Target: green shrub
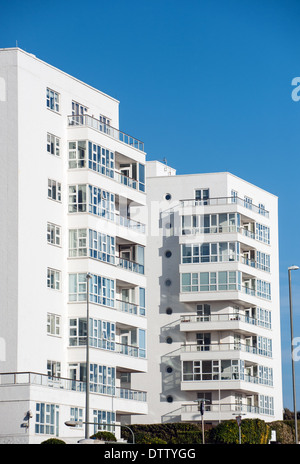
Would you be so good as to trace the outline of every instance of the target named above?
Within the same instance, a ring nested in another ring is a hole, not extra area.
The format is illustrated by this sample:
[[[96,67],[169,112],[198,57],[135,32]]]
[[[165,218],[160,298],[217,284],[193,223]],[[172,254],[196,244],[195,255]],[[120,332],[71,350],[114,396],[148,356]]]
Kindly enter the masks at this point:
[[[51,438],[46,440],[40,443],[43,444],[48,444],[46,445],[51,444],[49,445],[56,444],[67,444],[64,441],[56,438]]]
[[[271,430],[269,426],[263,421],[259,419],[243,419],[241,425],[241,444],[267,444],[270,438]],[[236,420],[229,420],[220,423],[215,428],[211,429],[208,438],[210,443],[221,444],[239,444],[239,429]]]
[[[110,432],[104,431],[98,431],[98,432],[89,438],[96,439],[104,441],[112,441],[116,442],[117,440],[114,434]]]
[[[135,439],[136,443],[153,443],[176,444],[194,444],[202,442],[202,433],[197,424],[185,423],[168,423],[164,424],[135,424],[130,426],[135,435]],[[122,429],[122,437],[130,442],[132,438],[129,431]]]

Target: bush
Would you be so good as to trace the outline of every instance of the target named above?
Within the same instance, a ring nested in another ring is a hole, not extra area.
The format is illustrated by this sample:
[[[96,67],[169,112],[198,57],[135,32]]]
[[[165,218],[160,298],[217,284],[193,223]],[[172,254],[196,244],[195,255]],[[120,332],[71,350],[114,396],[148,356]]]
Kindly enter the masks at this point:
[[[90,437],[92,439],[96,439],[104,441],[111,441],[116,442],[117,440],[114,434],[110,432],[104,431],[98,431],[98,432]]]
[[[271,430],[269,426],[263,421],[259,419],[243,419],[241,425],[241,444],[267,444],[270,438]],[[210,443],[219,444],[239,444],[239,429],[236,420],[229,420],[221,423],[210,431],[208,439]]]
[[[49,445],[56,444],[67,444],[62,440],[54,438],[51,438],[46,440],[40,443],[43,444],[48,444],[46,445],[51,444]]]
[[[130,426],[135,436],[136,443],[147,443],[152,444],[156,443],[167,444],[191,444],[202,443],[202,433],[200,428],[196,424],[184,423],[168,423],[164,424],[135,424]],[[122,437],[129,441],[133,438],[128,430],[122,430]]]

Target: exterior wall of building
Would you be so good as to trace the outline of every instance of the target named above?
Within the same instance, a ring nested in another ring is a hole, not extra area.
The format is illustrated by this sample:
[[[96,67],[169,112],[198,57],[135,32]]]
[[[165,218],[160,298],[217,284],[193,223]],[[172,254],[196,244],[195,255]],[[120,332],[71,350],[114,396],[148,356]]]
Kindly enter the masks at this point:
[[[151,353],[147,373],[136,380],[136,389],[151,384],[148,399],[149,412],[147,416],[134,418],[135,422],[150,423],[201,420],[196,399],[210,399],[206,404],[205,421],[212,423],[231,418],[240,411],[248,417],[259,417],[267,421],[282,418],[282,398],[278,256],[278,227],[277,198],[257,187],[228,173],[219,173],[176,176],[174,170],[164,170],[164,166],[156,162],[147,162],[147,171],[152,177],[147,178],[147,188],[149,233],[147,244],[147,261],[148,287],[152,290],[148,297],[148,348]],[[188,258],[182,263],[182,246],[200,246],[225,242],[239,245],[239,258],[227,258],[218,263],[219,256],[205,256],[202,263],[197,250],[194,258]],[[221,226],[217,228],[212,225],[204,230],[204,224],[195,224],[182,232],[182,216],[222,215],[226,213],[239,218],[239,224]],[[241,280],[225,287],[213,280],[225,276],[224,271],[231,272],[230,277],[239,276]],[[260,234],[261,228],[255,225],[260,223],[270,229],[270,244],[257,239],[255,227]],[[209,189],[209,201],[195,201],[195,189]],[[270,255],[270,268],[257,263],[257,251]],[[271,296],[260,291],[260,281],[270,283]],[[183,287],[183,274],[194,276],[189,286]],[[211,277],[210,287],[201,286],[201,278]],[[261,321],[261,313],[265,317],[271,315],[271,329],[268,321]],[[209,314],[204,313],[204,304],[211,309]],[[262,345],[267,343],[269,350]]]
[[[140,344],[147,329],[145,304],[141,300],[146,284],[143,257],[146,242],[145,225],[140,222],[145,219],[146,197],[144,176],[145,154],[142,142],[119,131],[119,105],[118,101],[19,49],[1,49],[0,54],[0,74],[1,162],[1,209],[4,213],[1,230],[1,244],[0,349],[1,395],[8,395],[12,413],[10,423],[1,423],[0,441],[7,442],[21,439],[30,442],[37,442],[54,435],[77,438],[84,431],[68,429],[63,422],[70,419],[70,408],[85,409],[84,385],[86,356],[84,321],[86,317],[86,274],[90,272],[93,280],[89,282],[90,304],[90,375],[91,381],[90,418],[92,422],[100,420],[94,411],[104,411],[110,421],[119,423],[132,414],[144,414],[146,410],[146,393],[131,390],[131,376],[147,370],[146,347]],[[39,403],[52,411],[55,428],[44,434],[42,425],[36,430]],[[24,412],[31,408],[33,415],[28,428],[22,427]],[[1,402],[2,413],[6,415],[8,403]],[[20,409],[16,401],[20,396],[23,404]],[[79,241],[77,230],[85,237]]]

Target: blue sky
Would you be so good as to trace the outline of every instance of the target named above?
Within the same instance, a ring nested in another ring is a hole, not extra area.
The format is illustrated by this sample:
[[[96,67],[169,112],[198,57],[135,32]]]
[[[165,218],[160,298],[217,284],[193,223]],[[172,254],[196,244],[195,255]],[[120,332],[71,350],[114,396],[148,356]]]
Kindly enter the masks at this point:
[[[18,46],[28,52],[120,100],[120,129],[144,141],[148,160],[166,158],[179,174],[202,172],[228,171],[279,196],[280,270],[283,388],[284,406],[293,409],[290,355],[290,335],[287,267],[293,264],[300,264],[299,232],[300,218],[298,201],[299,177],[300,103],[292,100],[292,79],[300,75],[300,2],[295,0],[157,0],[74,1],[0,0],[0,48]],[[293,273],[294,335],[300,338],[300,270]],[[297,402],[300,410],[300,362],[296,363]]]

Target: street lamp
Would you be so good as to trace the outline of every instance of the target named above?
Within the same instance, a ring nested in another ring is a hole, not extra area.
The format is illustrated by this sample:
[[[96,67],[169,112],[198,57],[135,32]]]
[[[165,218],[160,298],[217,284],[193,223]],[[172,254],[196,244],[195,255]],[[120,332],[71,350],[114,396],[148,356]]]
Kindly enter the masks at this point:
[[[201,398],[193,401],[197,403],[198,403],[198,412],[199,410],[201,414],[202,430],[202,443],[205,444],[204,426],[204,418],[205,402],[209,402],[209,400]]]
[[[241,444],[241,427],[242,419],[242,415],[247,415],[244,413],[240,413],[240,414],[236,416],[235,414],[232,415],[235,415],[236,421],[238,426],[239,434],[239,444]]]
[[[85,415],[85,438],[87,439],[89,435],[89,280],[92,276],[88,272],[86,275],[86,293],[87,311],[86,334],[86,394]]]
[[[291,279],[291,271],[294,270],[298,270],[299,268],[300,267],[294,265],[288,268],[289,284],[289,292],[290,314],[290,319],[291,337],[291,341],[292,363],[292,372],[293,390],[294,410],[295,432],[295,443],[298,444],[298,434],[297,419],[296,398],[295,377],[294,361],[293,344],[293,338],[294,340],[293,331],[293,319],[292,300]]]
[[[131,432],[132,436],[132,443],[135,444],[135,436],[133,430],[129,427],[125,425],[116,424],[106,423],[102,423],[90,422],[87,424],[86,422],[80,421],[66,421],[65,424],[66,425],[70,427],[73,427],[80,426],[83,424],[87,425],[92,424],[90,425],[105,426],[111,426],[116,427],[116,426],[125,428],[129,430]],[[86,439],[89,437],[85,437]]]

